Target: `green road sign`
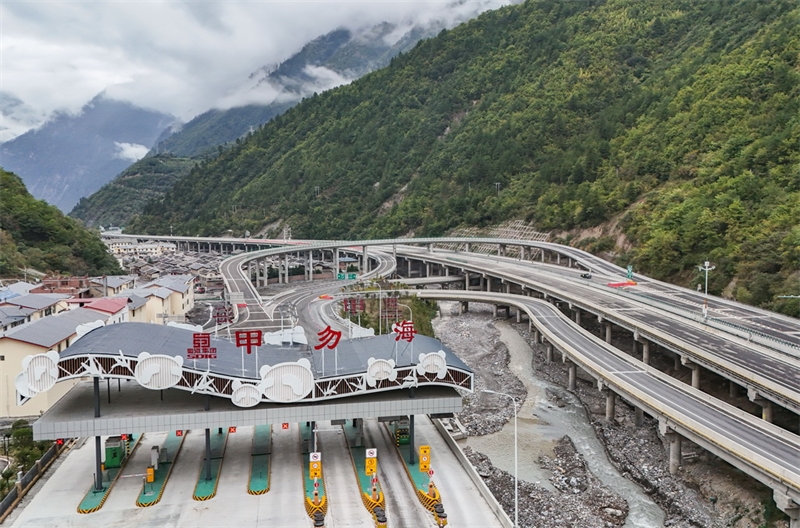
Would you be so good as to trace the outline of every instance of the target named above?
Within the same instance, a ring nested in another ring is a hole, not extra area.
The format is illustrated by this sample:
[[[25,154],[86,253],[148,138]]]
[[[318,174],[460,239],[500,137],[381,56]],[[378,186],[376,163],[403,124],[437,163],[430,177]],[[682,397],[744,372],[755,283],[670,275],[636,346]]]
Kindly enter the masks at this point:
[[[627,268],[627,279],[632,279],[633,277],[633,269],[632,265],[628,265]]]
[[[344,280],[346,276],[346,274],[344,273],[338,273],[337,276],[337,280]]]
[[[348,273],[347,275],[347,279],[350,280],[356,280],[357,278],[357,274],[355,273]]]

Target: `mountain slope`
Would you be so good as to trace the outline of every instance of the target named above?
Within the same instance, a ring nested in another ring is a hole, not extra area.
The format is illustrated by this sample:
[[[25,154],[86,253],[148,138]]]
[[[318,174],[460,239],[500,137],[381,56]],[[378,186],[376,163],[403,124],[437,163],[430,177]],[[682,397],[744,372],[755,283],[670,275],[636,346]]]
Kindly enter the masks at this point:
[[[221,146],[251,132],[299,102],[302,98],[358,77],[385,65],[396,55],[411,48],[419,39],[434,35],[443,27],[445,21],[434,21],[425,25],[399,29],[393,24],[385,23],[357,32],[346,29],[335,30],[310,42],[299,52],[273,69],[265,67],[255,72],[239,97],[269,99],[269,104],[251,104],[225,109],[212,109],[194,118],[175,133],[160,139],[150,155],[166,155],[159,164],[147,158],[137,161],[115,179],[90,196],[83,198],[69,214],[89,227],[105,224],[126,225],[128,221],[141,211],[146,200],[160,197],[180,177],[186,174],[195,163],[189,159],[215,157],[220,151]],[[476,9],[485,4],[481,2],[472,2]]]
[[[711,257],[719,265],[709,284],[713,292],[729,287],[732,294],[762,305],[776,304],[775,295],[800,291],[796,273],[800,250],[799,164],[800,10],[794,2],[782,0],[759,5],[747,0],[696,3],[676,0],[647,5],[631,0],[612,0],[602,3],[531,2],[494,11],[422,43],[381,70],[344,87],[305,100],[220,157],[193,170],[159,203],[152,203],[131,230],[164,231],[171,224],[180,232],[220,233],[228,229],[256,231],[275,222],[287,222],[298,238],[440,234],[459,225],[486,225],[513,218],[529,219],[542,229],[564,230],[599,225],[616,216],[635,248],[622,259],[644,272],[690,284],[697,278],[696,265]]]
[[[66,217],[57,208],[35,198],[28,193],[21,179],[14,174],[0,169],[0,277],[21,276],[20,268],[32,268],[48,272],[58,272],[76,275],[95,275],[120,272],[117,262],[97,235],[87,230],[76,221]]]
[[[412,48],[420,40],[434,35],[445,25],[444,21],[435,21],[422,26],[413,26],[406,30],[399,30],[396,25],[385,23],[360,31],[341,28],[319,37],[308,43],[297,53],[273,69],[262,67],[251,75],[249,81],[239,93],[231,96],[231,100],[258,101],[262,104],[247,104],[224,109],[211,109],[196,117],[182,127],[180,131],[160,142],[155,150],[160,153],[171,153],[180,157],[195,157],[217,153],[216,147],[241,137],[285,111],[304,98],[350,81],[387,65],[393,57]],[[391,36],[397,31],[403,32],[400,38]]]
[[[162,197],[180,178],[186,175],[197,162],[188,158],[178,158],[168,154],[161,154],[153,156],[148,156],[130,166],[114,179],[88,198],[82,198],[68,216],[81,220],[86,227],[111,226],[123,226],[143,209],[148,201]]]
[[[87,104],[78,116],[59,114],[38,129],[30,131],[0,145],[0,165],[20,175],[33,195],[66,211],[70,210],[81,197],[90,195],[137,159],[143,156],[164,129],[175,119],[170,116],[136,107],[128,103],[112,100],[100,95]]]

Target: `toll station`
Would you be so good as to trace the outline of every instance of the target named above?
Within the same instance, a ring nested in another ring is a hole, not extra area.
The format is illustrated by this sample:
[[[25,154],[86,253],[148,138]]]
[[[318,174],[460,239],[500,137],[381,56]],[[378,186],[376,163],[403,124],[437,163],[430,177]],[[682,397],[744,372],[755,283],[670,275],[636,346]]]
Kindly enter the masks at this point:
[[[266,344],[261,333],[233,341],[182,327],[129,322],[91,329],[60,354],[50,352],[27,357],[15,382],[20,403],[65,381],[76,385],[33,424],[35,440],[95,437],[94,467],[85,467],[94,484],[76,510],[89,514],[101,509],[128,458],[147,433],[166,433],[158,445],[152,445],[137,507],[156,505],[165,489],[187,431],[205,431],[205,454],[193,495],[194,500],[205,501],[215,496],[228,437],[244,426],[253,430],[250,476],[247,494],[256,495],[268,492],[272,428],[299,428],[302,447],[307,513],[314,526],[325,526],[326,494],[315,424],[324,421],[343,428],[364,505],[378,526],[386,526],[385,501],[377,479],[376,462],[364,437],[364,419],[378,419],[389,430],[419,499],[442,527],[447,520],[428,465],[428,447],[415,445],[415,415],[450,416],[463,408],[460,391],[473,391],[473,372],[438,340],[420,335],[407,342],[392,334],[346,341],[330,340],[315,348],[300,340]]]

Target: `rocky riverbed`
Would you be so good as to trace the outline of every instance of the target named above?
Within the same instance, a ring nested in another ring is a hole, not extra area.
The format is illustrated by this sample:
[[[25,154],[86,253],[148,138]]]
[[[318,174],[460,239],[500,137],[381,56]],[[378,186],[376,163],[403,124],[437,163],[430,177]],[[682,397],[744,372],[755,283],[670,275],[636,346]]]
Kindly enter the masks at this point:
[[[769,506],[769,490],[685,440],[683,465],[677,475],[669,474],[666,446],[654,420],[646,419],[643,426],[635,426],[634,409],[618,400],[615,421],[605,420],[605,398],[590,380],[579,380],[575,393],[586,409],[588,418],[612,463],[622,475],[636,483],[665,511],[664,526],[683,528],[758,528],[764,526],[785,528],[789,522],[774,519]],[[586,527],[637,526],[626,522],[630,508],[622,497],[593,474],[569,436],[545,443],[538,451],[538,463],[550,482],[546,487],[540,483],[523,481],[519,482],[520,526],[551,527]],[[498,432],[514,415],[509,399],[480,392],[484,389],[505,392],[522,403],[528,395],[525,385],[515,374],[508,349],[502,341],[490,307],[470,302],[470,312],[458,316],[456,303],[440,303],[443,316],[434,322],[438,338],[475,371],[476,392],[465,395],[464,411],[458,417],[472,437]],[[514,517],[514,476],[494,466],[488,456],[467,447],[465,452],[510,517]],[[566,381],[566,367],[559,361],[546,364],[544,347],[533,342],[525,324],[512,324],[532,349],[535,375],[542,380],[564,386]],[[565,405],[557,391],[546,390],[533,397],[546,398],[551,405]]]

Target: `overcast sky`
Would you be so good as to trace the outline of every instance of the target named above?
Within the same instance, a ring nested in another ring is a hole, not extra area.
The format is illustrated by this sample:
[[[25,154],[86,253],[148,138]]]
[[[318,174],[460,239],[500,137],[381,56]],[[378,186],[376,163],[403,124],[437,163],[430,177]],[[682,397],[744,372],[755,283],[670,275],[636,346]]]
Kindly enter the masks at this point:
[[[303,1],[219,0],[120,0],[1,0],[0,5],[0,106],[6,116],[0,127],[15,135],[55,110],[77,111],[90,99],[104,90],[109,96],[173,114],[186,120],[212,107],[222,105],[247,79],[248,75],[261,66],[279,63],[298,51],[304,43],[339,26],[356,27],[387,21],[399,23],[455,16],[455,11],[467,9],[463,5],[457,8],[448,0],[378,0],[345,2],[332,0]],[[473,10],[476,3],[488,8],[509,3],[502,0],[463,0]],[[12,95],[25,103],[9,109]]]

